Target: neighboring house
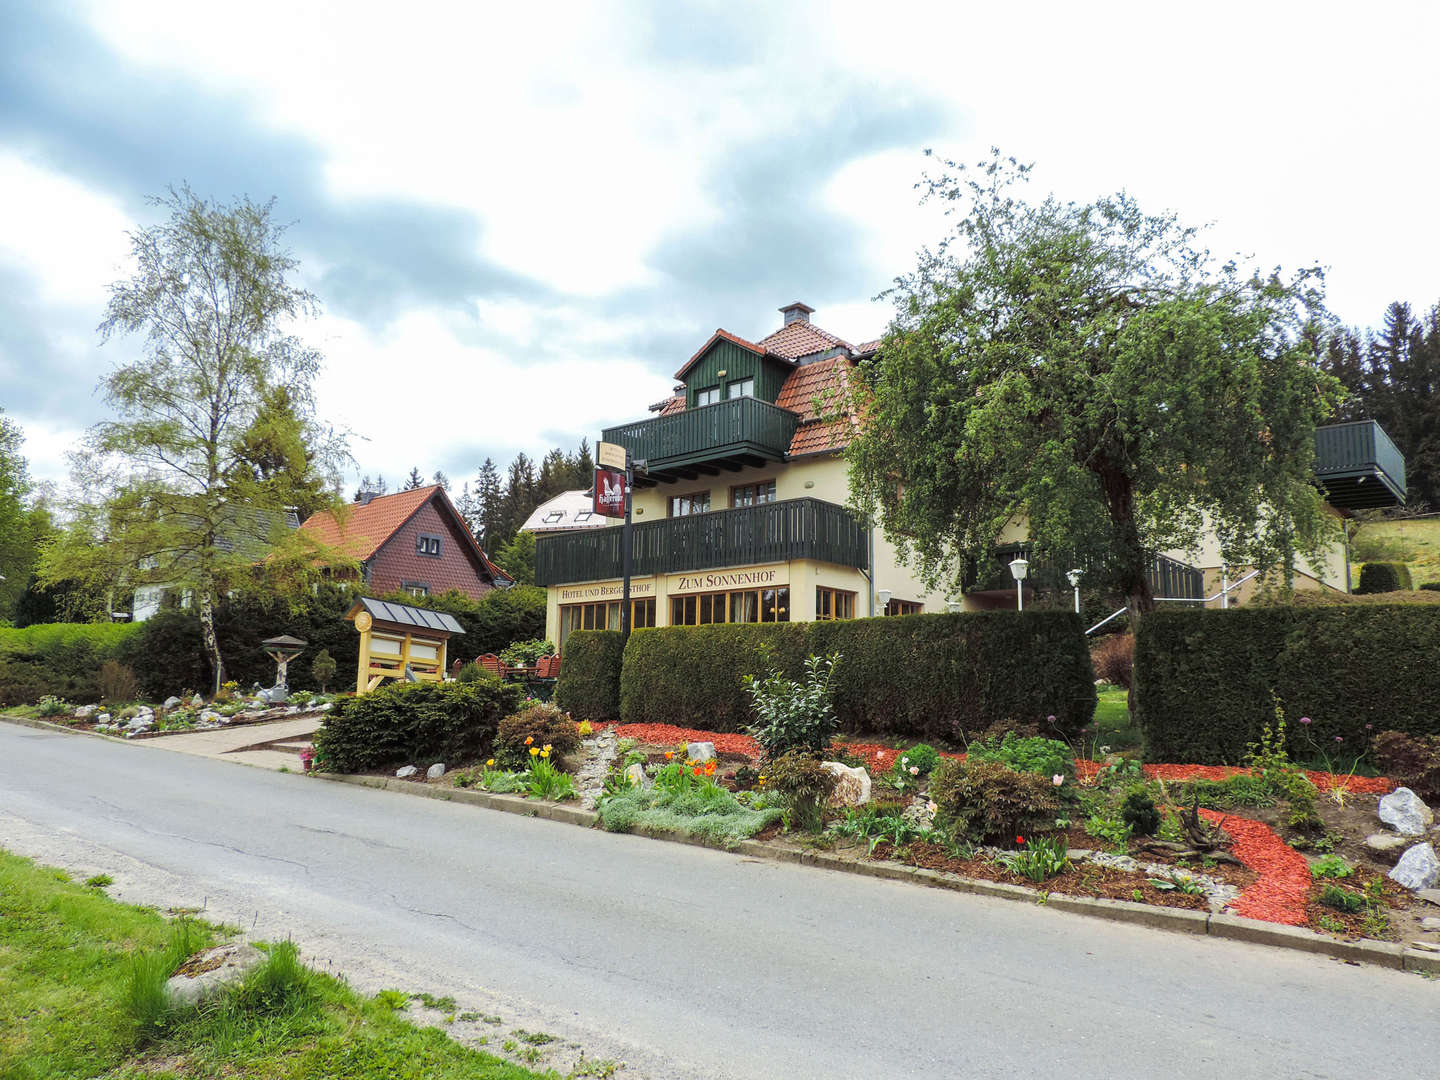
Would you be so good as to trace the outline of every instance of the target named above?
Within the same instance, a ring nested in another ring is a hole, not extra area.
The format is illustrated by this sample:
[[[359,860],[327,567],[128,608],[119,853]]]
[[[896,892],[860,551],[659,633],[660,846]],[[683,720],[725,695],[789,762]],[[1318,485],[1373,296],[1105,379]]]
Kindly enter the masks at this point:
[[[878,341],[855,346],[811,323],[812,307],[797,302],[782,308],[783,326],[756,343],[719,328],[677,373],[673,396],[649,407],[656,416],[606,429],[600,439],[625,446],[649,467],[634,485],[633,627],[739,622],[782,622],[1012,606],[1015,594],[1006,563],[1023,545],[1025,532],[1003,538],[992,565],[980,567],[961,602],[925,588],[881,533],[847,509],[850,481],[842,453],[859,421],[837,408],[855,363],[876,353]],[[574,629],[619,628],[621,587],[620,529],[536,533],[536,580],[548,593],[546,636],[561,646]],[[1338,515],[1404,491],[1403,464],[1378,426],[1331,437],[1328,432],[1357,425],[1337,425],[1317,433],[1318,474]],[[1217,592],[1221,570],[1202,560],[1208,552],[1156,555],[1149,575],[1156,595],[1198,600]],[[1305,577],[1314,586],[1345,587],[1343,544]],[[1051,572],[1063,583],[1064,566]]]
[[[387,495],[362,493],[358,501],[337,515],[327,511],[315,514],[300,527],[320,543],[340,551],[360,563],[362,580],[371,593],[384,594],[402,591],[416,597],[458,590],[476,600],[494,588],[511,586],[512,580],[486,557],[442,486],[433,485]]]
[[[538,506],[527,518],[520,531],[529,531],[538,535],[546,533],[601,528],[607,524],[607,519],[593,511],[592,496],[584,490],[562,492]]]
[[[296,530],[301,525],[295,511],[277,512],[249,509],[235,513],[229,526],[216,538],[215,547],[226,554],[238,552],[258,562],[274,542],[277,534]],[[191,596],[189,589],[181,589],[171,582],[151,582],[138,586],[134,593],[131,619],[135,622],[143,621],[153,616],[169,602],[184,608],[190,607]],[[163,564],[158,556],[145,559],[138,568],[144,574],[156,573]]]

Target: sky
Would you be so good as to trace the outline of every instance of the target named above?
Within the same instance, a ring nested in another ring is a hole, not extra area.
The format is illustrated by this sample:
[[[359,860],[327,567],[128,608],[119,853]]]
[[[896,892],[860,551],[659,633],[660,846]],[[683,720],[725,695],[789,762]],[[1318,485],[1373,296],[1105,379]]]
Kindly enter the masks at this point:
[[[596,440],[602,426],[638,418],[670,391],[674,373],[718,326],[756,340],[779,326],[781,304],[806,301],[817,324],[855,343],[882,335],[891,309],[878,295],[946,232],[936,207],[917,204],[925,151],[974,162],[994,147],[1034,165],[1030,193],[1083,200],[1125,189],[1148,211],[1174,210],[1186,224],[1209,225],[1208,246],[1271,267],[1326,266],[1330,309],[1347,325],[1374,326],[1394,299],[1427,309],[1440,299],[1440,219],[1436,213],[1440,87],[1433,64],[1440,6],[1429,3],[884,3],[374,3],[252,2],[241,5],[0,0],[0,406],[23,427],[33,476],[63,482],[67,452],[109,409],[94,387],[106,371],[139,355],[139,340],[98,338],[108,285],[129,273],[127,231],[159,220],[147,198],[185,182],[206,199],[273,198],[290,247],[324,312],[296,329],[326,357],[315,391],[323,418],[352,433],[351,485],[364,473],[398,484],[411,469],[444,470],[458,488],[483,462]]]

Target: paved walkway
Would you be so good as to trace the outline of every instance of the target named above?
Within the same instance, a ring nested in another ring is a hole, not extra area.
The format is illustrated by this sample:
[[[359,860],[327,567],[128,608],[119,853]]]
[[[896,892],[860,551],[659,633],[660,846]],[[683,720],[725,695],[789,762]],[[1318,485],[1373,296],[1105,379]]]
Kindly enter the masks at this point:
[[[311,743],[311,738],[323,721],[323,715],[313,715],[289,720],[280,720],[141,740],[139,745],[210,758],[253,765],[278,771],[283,768],[300,771],[299,752]],[[242,747],[285,739],[285,746],[272,749],[241,751]]]

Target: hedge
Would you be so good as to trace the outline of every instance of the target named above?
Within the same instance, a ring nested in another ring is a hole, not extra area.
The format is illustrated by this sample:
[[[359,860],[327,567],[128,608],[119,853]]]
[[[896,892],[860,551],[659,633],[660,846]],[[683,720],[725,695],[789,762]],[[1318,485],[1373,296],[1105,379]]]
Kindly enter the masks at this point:
[[[1303,760],[1325,749],[1363,751],[1375,732],[1392,729],[1415,734],[1440,734],[1440,664],[1440,611],[1431,605],[1378,604],[1324,607],[1263,607],[1225,611],[1163,610],[1146,615],[1136,642],[1136,721],[1145,734],[1148,761],[1238,764],[1266,721],[1273,723],[1276,694],[1286,715],[1291,753]]]
[[[490,750],[502,718],[518,709],[520,698],[519,687],[492,678],[470,682],[390,683],[364,695],[339,699],[314,738],[319,766],[329,771],[351,773],[409,763],[423,766],[443,761],[452,767],[484,759]]]
[[[832,685],[837,713],[844,730],[885,733],[907,738],[961,742],[1000,721],[1039,722],[1054,714],[1059,732],[1070,736],[1089,723],[1096,703],[1093,671],[1080,620],[1069,612],[998,612],[922,615],[799,624],[659,628],[635,631],[626,649],[621,681],[620,716],[625,723],[669,723],[724,732],[742,731],[752,720],[743,675],[766,673],[772,665],[797,678],[808,654],[841,653]]]
[[[575,720],[587,720],[597,723],[618,721],[620,714],[620,675],[624,641],[619,631],[575,631],[568,638],[555,690],[554,703],[569,712]]]
[[[33,703],[49,693],[76,704],[99,702],[100,694],[98,680],[100,668],[108,659],[136,667],[140,626],[113,623],[97,624],[59,623],[31,625],[22,629],[0,628],[0,705]]]
[[[1362,565],[1359,581],[1354,591],[1361,594],[1383,593],[1413,589],[1411,572],[1407,564],[1394,562],[1367,562]]]

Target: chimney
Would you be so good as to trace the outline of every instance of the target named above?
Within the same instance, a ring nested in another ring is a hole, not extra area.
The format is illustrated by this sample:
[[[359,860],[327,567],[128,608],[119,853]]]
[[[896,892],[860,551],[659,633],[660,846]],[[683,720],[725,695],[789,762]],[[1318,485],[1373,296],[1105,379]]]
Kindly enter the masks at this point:
[[[356,501],[356,505],[364,506],[378,496],[380,492],[366,490],[358,493]]]
[[[784,325],[788,325],[794,322],[800,322],[809,323],[809,315],[816,310],[800,301],[796,301],[779,309],[784,317]]]

